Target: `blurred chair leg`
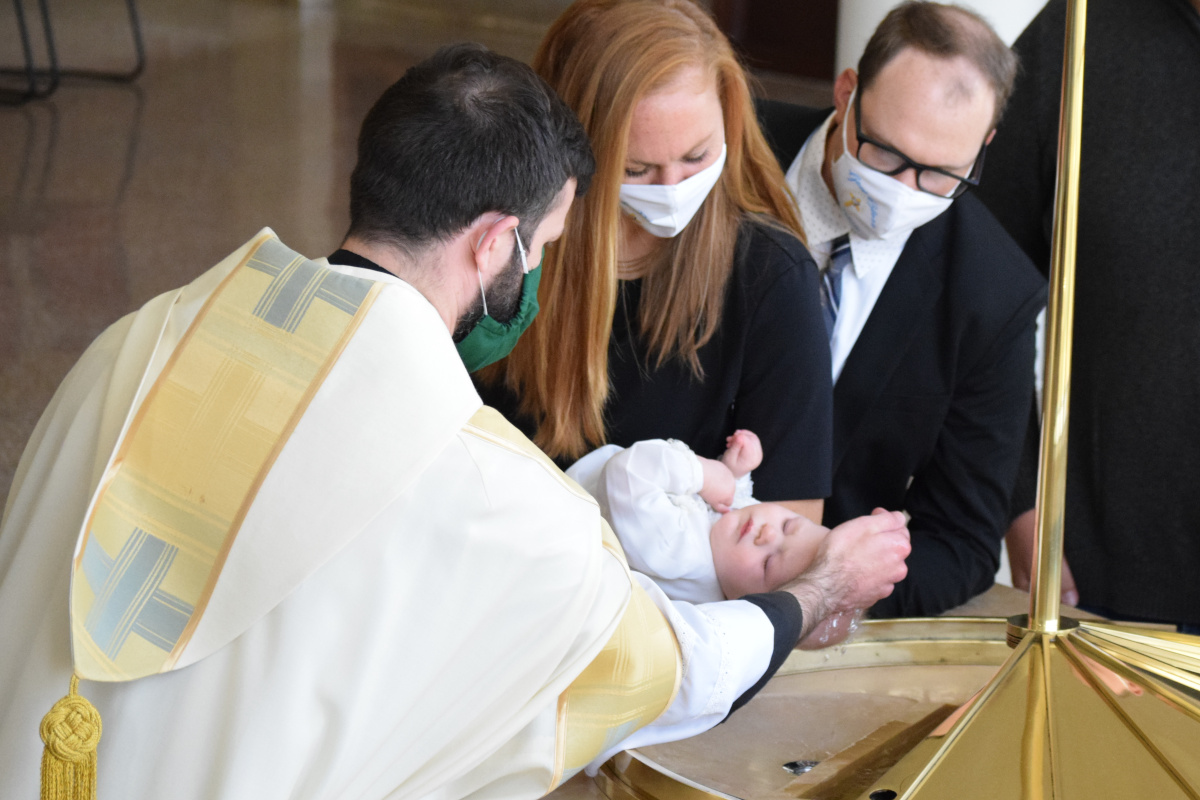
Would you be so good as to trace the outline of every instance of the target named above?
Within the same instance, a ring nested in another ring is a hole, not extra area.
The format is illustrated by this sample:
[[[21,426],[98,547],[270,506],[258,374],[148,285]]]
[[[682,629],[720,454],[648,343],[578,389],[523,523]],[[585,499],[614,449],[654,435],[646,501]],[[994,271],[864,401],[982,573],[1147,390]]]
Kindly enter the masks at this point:
[[[25,13],[24,0],[12,0],[25,63],[23,67],[11,68],[0,68],[0,75],[12,76],[18,79],[24,78],[25,88],[10,89],[6,88],[0,89],[0,105],[20,105],[30,100],[48,97],[56,90],[60,78],[51,22],[46,0],[38,0],[37,4],[41,15],[43,33],[49,65],[48,68],[38,68],[35,62],[28,21]]]
[[[126,0],[126,4],[130,23],[132,41],[134,49],[135,63],[130,70],[123,72],[118,72],[83,69],[62,70],[60,74],[64,76],[123,82],[129,82],[135,79],[143,72],[145,65],[145,52],[141,26],[136,4],[136,0]]]
[[[8,89],[0,88],[0,104],[19,105],[33,99],[46,98],[55,91],[62,77],[80,78],[121,82],[132,82],[144,71],[146,60],[143,36],[136,0],[126,0],[135,60],[132,68],[126,71],[110,71],[90,69],[61,69],[58,63],[53,26],[46,0],[36,0],[41,16],[43,33],[49,67],[40,69],[35,62],[28,21],[23,0],[12,0],[25,63],[21,68],[0,68],[0,75],[24,78],[25,88]]]

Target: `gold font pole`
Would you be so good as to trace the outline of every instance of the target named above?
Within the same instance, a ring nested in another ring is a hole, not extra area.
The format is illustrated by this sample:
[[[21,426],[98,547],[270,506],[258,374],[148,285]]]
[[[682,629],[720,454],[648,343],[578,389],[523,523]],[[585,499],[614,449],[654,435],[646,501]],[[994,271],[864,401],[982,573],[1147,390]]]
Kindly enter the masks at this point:
[[[1083,98],[1084,48],[1086,25],[1086,0],[1068,0],[1058,151],[1058,163],[1046,338],[1046,356],[1036,520],[1035,559],[1031,582],[1030,629],[1044,633],[1058,632],[1061,587],[1071,359],[1073,332],[1074,288]]]

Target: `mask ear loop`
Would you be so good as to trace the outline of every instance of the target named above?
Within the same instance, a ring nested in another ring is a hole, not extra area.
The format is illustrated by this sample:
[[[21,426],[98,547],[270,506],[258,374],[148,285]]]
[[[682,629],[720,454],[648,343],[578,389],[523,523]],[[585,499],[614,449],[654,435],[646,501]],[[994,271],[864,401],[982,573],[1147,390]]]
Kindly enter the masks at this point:
[[[517,247],[520,258],[522,264],[523,274],[529,274],[530,270],[527,259],[525,250],[518,229],[513,228],[516,239]]]
[[[483,284],[481,270],[477,267],[477,273],[481,294],[481,299],[483,307],[483,315],[488,317],[488,310],[486,300],[486,292]],[[478,251],[478,250],[487,234],[486,230],[477,243],[475,250]]]
[[[523,273],[527,275],[530,271],[525,250],[518,230],[513,228],[516,239],[517,251],[520,257]],[[484,317],[488,315],[488,310],[486,300],[486,292],[483,284],[481,271],[477,268],[477,275],[480,286]],[[486,231],[477,243],[476,250],[481,246],[483,240],[486,236]]]
[[[847,104],[847,112],[844,116],[843,121],[841,126],[842,130],[841,134],[844,154],[857,162],[857,157],[849,155],[847,134],[849,113],[854,108],[853,104],[857,90],[857,84],[852,92]]]

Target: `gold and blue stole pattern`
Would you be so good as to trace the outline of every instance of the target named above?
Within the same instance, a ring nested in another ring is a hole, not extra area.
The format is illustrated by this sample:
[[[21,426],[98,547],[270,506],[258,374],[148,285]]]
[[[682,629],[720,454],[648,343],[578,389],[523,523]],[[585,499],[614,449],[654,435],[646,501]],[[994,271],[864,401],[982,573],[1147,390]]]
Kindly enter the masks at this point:
[[[380,285],[331,271],[289,250],[272,235],[257,241],[212,294],[176,348],[138,410],[98,488],[74,566],[71,602],[72,636],[76,673],[83,678],[112,681],[130,680],[172,669],[203,612],[226,558],[258,490],[306,408],[372,304]]]

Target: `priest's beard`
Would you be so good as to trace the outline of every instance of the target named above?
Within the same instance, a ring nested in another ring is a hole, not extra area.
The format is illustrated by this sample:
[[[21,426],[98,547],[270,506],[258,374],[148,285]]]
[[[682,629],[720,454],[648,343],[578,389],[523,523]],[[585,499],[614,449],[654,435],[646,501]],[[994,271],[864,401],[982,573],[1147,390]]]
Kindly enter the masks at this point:
[[[506,323],[512,320],[520,306],[524,275],[522,264],[515,246],[509,263],[501,273],[497,275],[486,289],[488,315],[499,322]],[[470,332],[484,315],[482,297],[477,297],[458,320],[452,338],[455,343],[462,341]]]

